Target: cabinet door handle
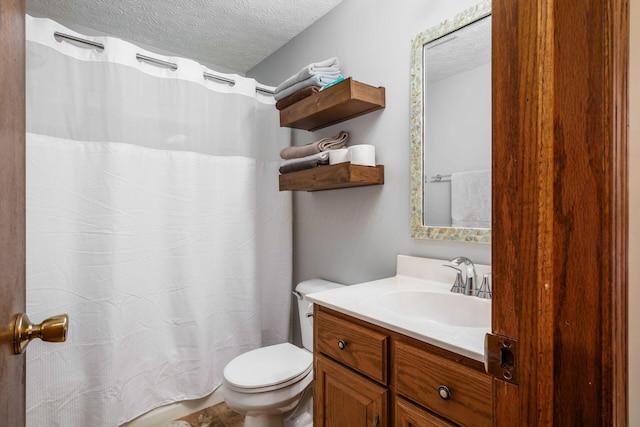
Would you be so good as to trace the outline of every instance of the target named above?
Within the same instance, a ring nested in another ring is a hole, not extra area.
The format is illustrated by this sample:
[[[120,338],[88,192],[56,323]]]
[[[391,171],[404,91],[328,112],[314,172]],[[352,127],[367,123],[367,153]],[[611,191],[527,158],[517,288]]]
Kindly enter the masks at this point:
[[[344,350],[345,349],[347,344],[346,343],[344,340],[339,340],[338,343],[338,347],[340,350]]]
[[[379,423],[379,415],[376,414],[374,417],[372,425],[372,427],[378,427]]]
[[[443,385],[441,385],[437,390],[440,397],[444,400],[449,400],[451,396],[451,392],[449,388],[447,386]]]

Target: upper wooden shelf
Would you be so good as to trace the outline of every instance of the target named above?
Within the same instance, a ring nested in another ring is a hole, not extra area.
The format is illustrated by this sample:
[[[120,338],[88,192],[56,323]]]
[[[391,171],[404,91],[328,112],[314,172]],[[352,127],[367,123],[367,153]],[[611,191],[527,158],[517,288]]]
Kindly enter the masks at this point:
[[[280,111],[280,126],[314,131],[385,107],[385,88],[370,86],[348,78],[343,81],[320,92],[304,99]]]
[[[384,165],[378,165],[374,167],[369,166],[353,165],[347,162],[333,165],[320,166],[313,168],[279,175],[279,187],[280,191],[316,191],[352,187],[384,184]]]

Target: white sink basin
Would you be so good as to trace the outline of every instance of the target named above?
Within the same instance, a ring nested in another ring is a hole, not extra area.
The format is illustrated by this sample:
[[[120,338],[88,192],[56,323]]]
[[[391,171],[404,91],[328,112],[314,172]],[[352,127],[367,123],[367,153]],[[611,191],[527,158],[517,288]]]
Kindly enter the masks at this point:
[[[470,296],[451,293],[443,293],[424,291],[395,291],[384,293],[378,296],[378,303],[387,309],[404,315],[458,327],[476,327],[489,328],[491,324],[491,305],[489,301]]]
[[[442,266],[447,260],[414,257],[398,255],[397,276],[342,287],[307,295],[306,300],[357,318],[479,361],[484,361],[484,342],[485,334],[491,331],[491,301],[475,297],[451,293],[450,288],[456,277],[454,271]],[[479,277],[491,271],[490,266],[476,264],[476,270]]]

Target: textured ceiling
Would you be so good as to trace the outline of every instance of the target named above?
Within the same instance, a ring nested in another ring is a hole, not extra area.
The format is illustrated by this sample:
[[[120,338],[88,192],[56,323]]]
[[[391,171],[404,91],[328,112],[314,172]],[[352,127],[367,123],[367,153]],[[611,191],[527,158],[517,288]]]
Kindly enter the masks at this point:
[[[27,0],[27,11],[67,23],[72,23],[173,52],[185,57],[211,64],[215,64],[238,72],[245,73],[302,31],[343,0],[118,0]]]
[[[445,36],[425,45],[426,51],[426,69],[428,82],[434,82],[491,62],[491,15],[484,18]]]

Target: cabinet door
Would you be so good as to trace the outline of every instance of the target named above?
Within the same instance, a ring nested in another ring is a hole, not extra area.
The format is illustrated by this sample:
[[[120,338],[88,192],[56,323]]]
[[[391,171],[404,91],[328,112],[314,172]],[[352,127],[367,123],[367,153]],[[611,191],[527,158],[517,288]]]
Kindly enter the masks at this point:
[[[454,427],[455,425],[446,421],[431,413],[401,398],[396,398],[395,403],[395,420],[394,427]]]
[[[314,392],[314,427],[388,427],[388,390],[357,374],[345,367],[321,355],[317,355],[316,364],[316,380]]]

